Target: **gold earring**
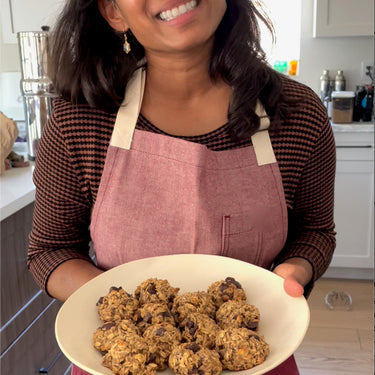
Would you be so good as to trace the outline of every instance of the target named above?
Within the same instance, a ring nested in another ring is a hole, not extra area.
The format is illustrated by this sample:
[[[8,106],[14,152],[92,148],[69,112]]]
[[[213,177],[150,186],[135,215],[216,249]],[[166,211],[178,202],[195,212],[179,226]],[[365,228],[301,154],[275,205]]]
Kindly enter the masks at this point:
[[[128,41],[127,37],[127,33],[125,31],[124,34],[124,40],[123,49],[126,54],[129,54],[131,50],[131,46]]]

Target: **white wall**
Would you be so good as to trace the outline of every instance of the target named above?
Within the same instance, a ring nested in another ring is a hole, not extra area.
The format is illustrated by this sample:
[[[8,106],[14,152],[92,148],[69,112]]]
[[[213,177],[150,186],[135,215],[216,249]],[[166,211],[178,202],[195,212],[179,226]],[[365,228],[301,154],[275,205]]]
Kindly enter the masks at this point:
[[[374,41],[373,37],[342,37],[312,38],[313,22],[313,0],[302,0],[301,54],[299,70],[299,74],[297,80],[306,84],[311,87],[314,91],[318,92],[319,88],[319,78],[323,69],[328,69],[333,73],[339,69],[343,70],[347,80],[347,90],[355,90],[355,86],[362,83],[369,83],[369,81],[361,81],[361,61],[374,61]],[[0,26],[0,73],[9,72],[20,72],[20,67],[18,47],[16,44],[4,44],[1,32],[1,24]],[[10,92],[8,85],[14,76],[17,81],[19,76],[17,73],[14,74],[6,74],[6,78],[1,78],[4,74],[0,74],[0,108],[4,106],[4,98],[13,102],[17,99],[12,97],[16,95]],[[14,83],[18,86],[19,82]]]

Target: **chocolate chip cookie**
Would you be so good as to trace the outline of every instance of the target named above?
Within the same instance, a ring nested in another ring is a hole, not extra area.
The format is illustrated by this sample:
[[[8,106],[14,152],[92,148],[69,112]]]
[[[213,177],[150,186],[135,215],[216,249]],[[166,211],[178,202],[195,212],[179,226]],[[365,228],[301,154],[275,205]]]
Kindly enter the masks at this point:
[[[197,343],[183,343],[173,350],[169,358],[169,366],[176,375],[218,375],[222,372],[222,365],[219,358],[219,354],[215,351],[209,349]]]

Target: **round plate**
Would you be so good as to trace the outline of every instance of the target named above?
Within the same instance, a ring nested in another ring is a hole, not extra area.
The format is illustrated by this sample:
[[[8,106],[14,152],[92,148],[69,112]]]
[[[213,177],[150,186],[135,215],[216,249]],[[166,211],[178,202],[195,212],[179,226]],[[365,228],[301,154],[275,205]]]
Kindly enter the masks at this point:
[[[245,262],[225,257],[199,254],[183,254],[156,257],[143,259],[127,263],[111,269],[88,282],[70,296],[62,306],[57,316],[55,326],[56,337],[61,350],[70,361],[82,369],[94,375],[112,375],[112,372],[101,365],[101,354],[94,348],[92,339],[94,331],[101,325],[96,307],[96,303],[100,297],[108,293],[111,286],[121,287],[131,294],[139,284],[149,278],[167,279],[172,286],[180,288],[180,292],[206,291],[208,286],[214,282],[233,276],[241,284],[247,295],[248,303],[256,306],[260,312],[259,332],[270,345],[270,353],[265,362],[249,370],[238,371],[242,374],[251,375],[262,374],[274,368],[293,354],[302,341],[308,328],[310,315],[308,305],[304,297],[294,298],[286,294],[283,288],[283,279],[271,272]],[[164,375],[172,373],[168,369],[160,373]],[[223,375],[231,373],[230,371],[223,371]]]

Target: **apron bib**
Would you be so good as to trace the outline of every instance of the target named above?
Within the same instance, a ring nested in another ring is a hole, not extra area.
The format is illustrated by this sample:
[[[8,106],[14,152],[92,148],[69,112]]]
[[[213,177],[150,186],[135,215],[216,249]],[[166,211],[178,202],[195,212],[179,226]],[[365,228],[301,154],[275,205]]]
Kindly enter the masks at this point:
[[[123,105],[119,109],[107,155],[97,197],[92,214],[91,233],[99,268],[108,269],[127,262],[147,257],[183,253],[200,253],[226,256],[242,260],[269,269],[284,245],[287,233],[287,211],[281,176],[273,151],[268,132],[269,120],[259,103],[256,112],[261,118],[261,128],[252,138],[252,146],[233,150],[213,151],[202,145],[172,137],[135,129],[141,106],[145,81],[145,70],[138,69],[129,85]],[[293,356],[269,374],[275,375],[299,375]],[[74,366],[71,374],[78,375],[88,374]]]

